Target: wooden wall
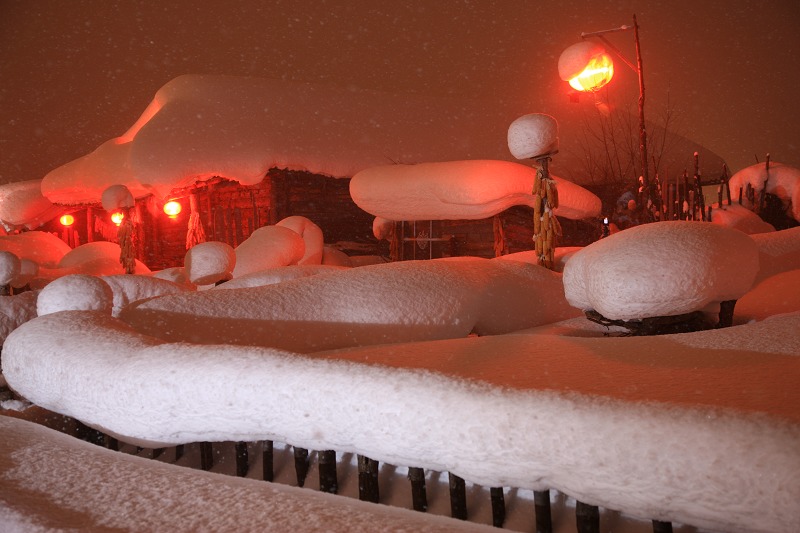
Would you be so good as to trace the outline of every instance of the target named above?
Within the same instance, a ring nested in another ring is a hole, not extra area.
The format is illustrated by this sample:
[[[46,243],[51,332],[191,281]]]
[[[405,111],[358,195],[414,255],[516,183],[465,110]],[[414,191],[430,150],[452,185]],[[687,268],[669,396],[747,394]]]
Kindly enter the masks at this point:
[[[138,201],[134,212],[136,232],[135,245],[137,258],[153,270],[183,265],[186,249],[186,239],[191,210],[190,196],[195,196],[197,209],[207,240],[221,241],[236,247],[260,226],[272,225],[289,216],[296,215],[307,217],[322,229],[326,245],[332,246],[351,256],[368,255],[390,256],[390,242],[377,240],[372,233],[373,216],[356,207],[349,194],[349,178],[335,179],[305,172],[272,169],[259,184],[247,187],[225,179],[215,178],[198,186],[176,191],[173,197],[183,208],[175,219],[168,218],[152,196]],[[462,256],[495,257],[495,221],[490,219],[480,220],[403,222],[397,224],[401,260]],[[67,231],[54,220],[42,229],[57,234],[72,246],[100,240],[116,241],[116,229],[107,213],[100,206],[90,206],[74,213],[77,223]],[[517,205],[498,215],[505,238],[505,253],[513,253],[532,249],[532,209]],[[599,225],[560,219],[564,230],[559,246],[583,246],[598,239],[600,231]]]

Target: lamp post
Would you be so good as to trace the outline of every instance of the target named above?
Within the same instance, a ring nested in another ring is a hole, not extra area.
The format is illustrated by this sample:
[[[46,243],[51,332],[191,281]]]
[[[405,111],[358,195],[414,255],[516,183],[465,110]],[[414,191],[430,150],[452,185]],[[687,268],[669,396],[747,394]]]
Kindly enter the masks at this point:
[[[559,59],[559,73],[562,79],[569,82],[572,87],[580,91],[596,91],[610,81],[613,75],[613,63],[606,51],[609,50],[618,57],[637,74],[639,87],[638,111],[639,125],[639,142],[640,162],[642,170],[640,189],[645,210],[650,214],[652,185],[649,178],[647,148],[647,137],[644,112],[645,91],[638,22],[634,13],[632,26],[624,25],[617,28],[580,34],[583,41],[566,49]],[[632,62],[612,43],[606,38],[606,34],[627,31],[633,30],[636,56],[636,63]],[[601,41],[601,45],[592,40]]]

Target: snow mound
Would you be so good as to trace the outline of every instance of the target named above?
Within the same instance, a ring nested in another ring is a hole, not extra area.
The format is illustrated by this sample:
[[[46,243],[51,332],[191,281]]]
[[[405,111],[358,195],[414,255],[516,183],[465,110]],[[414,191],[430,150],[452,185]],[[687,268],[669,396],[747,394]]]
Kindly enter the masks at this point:
[[[61,311],[74,310],[102,311],[111,315],[113,307],[114,295],[110,286],[99,277],[87,275],[75,274],[61,277],[50,283],[40,291],[37,301],[37,314],[41,316]]]
[[[387,165],[369,168],[353,176],[350,183],[350,197],[363,210],[377,217],[390,220],[446,220],[485,219],[516,205],[533,206],[535,201],[532,192],[536,177],[536,169],[512,162],[491,160],[473,160],[401,165]],[[560,205],[555,211],[556,215],[574,219],[599,216],[601,205],[599,198],[584,188],[554,176],[557,183]]]
[[[17,289],[23,288],[31,282],[37,275],[39,271],[39,267],[38,264],[31,260],[27,259],[22,259],[20,262],[20,269],[17,275],[11,282],[11,286]]]
[[[113,301],[112,316],[118,316],[122,309],[133,302],[154,297],[185,292],[190,289],[171,281],[144,275],[119,274],[106,276],[100,278],[111,288],[113,295]]]
[[[27,291],[25,292],[11,296],[0,296],[0,348],[10,333],[22,324],[36,317],[37,315],[37,291]]]
[[[207,344],[222,343],[268,346],[302,352],[311,352],[341,347],[422,340],[466,337],[472,332],[482,335],[494,335],[556,321],[579,314],[564,299],[560,275],[542,267],[511,261],[475,260],[408,261],[340,270],[321,276],[310,276],[241,291],[217,290],[161,297],[129,306],[119,317],[146,334],[167,339]]]
[[[779,273],[800,268],[800,226],[775,232],[751,235],[758,248],[760,269],[757,277],[758,281],[765,279]]]
[[[594,309],[608,319],[625,320],[677,315],[700,310],[712,303],[738,299],[752,287],[759,267],[758,249],[750,237],[739,231],[704,222],[668,221],[637,226],[593,243],[573,255],[564,268],[564,287],[566,298],[573,306],[585,310]]]
[[[63,256],[72,250],[66,243],[54,235],[46,232],[38,231],[30,231],[18,234],[0,236],[0,250],[9,251],[21,259],[29,259],[46,268],[56,268]]]
[[[743,169],[735,173],[728,182],[733,199],[738,201],[739,197],[744,195],[748,184],[755,189],[757,198],[766,185],[766,192],[774,195],[780,198],[788,215],[792,216],[795,220],[800,221],[800,170],[778,162],[770,162],[768,170],[766,163],[759,163]],[[741,199],[746,202],[746,198]]]
[[[236,255],[233,248],[226,243],[211,241],[197,244],[188,250],[184,258],[184,270],[190,282],[196,285],[206,285],[231,279],[236,261]]]
[[[255,230],[248,238],[236,247],[235,252],[236,257],[235,266],[232,273],[234,278],[262,270],[295,264],[305,255],[305,244],[302,237],[296,232],[289,228],[278,226],[265,226]]]
[[[349,268],[335,265],[315,265],[292,265],[284,267],[276,267],[262,270],[238,277],[232,280],[226,282],[214,288],[215,290],[226,289],[258,287],[280,283],[299,278],[335,272]]]
[[[30,230],[58,216],[62,209],[43,196],[41,189],[42,179],[0,184],[0,224],[8,230],[24,226]]]
[[[7,251],[0,251],[0,286],[7,286],[20,274],[21,268],[21,260],[14,254]]]
[[[301,236],[304,242],[304,253],[300,260],[296,261],[298,265],[313,264],[319,264],[322,262],[324,243],[323,231],[314,222],[307,218],[302,216],[290,216],[276,223],[276,226],[288,228],[294,231]]]
[[[740,323],[763,320],[769,317],[785,313],[791,313],[800,312],[800,268],[776,274],[761,281],[737,301],[735,308],[735,322]]]
[[[331,246],[323,245],[322,262],[323,265],[334,266],[349,267],[353,266],[352,258],[342,251]]]
[[[795,507],[800,495],[798,442],[800,438],[797,335],[789,354],[775,331],[798,331],[800,314],[775,317],[762,323],[691,334],[665,336],[656,343],[650,338],[576,338],[522,334],[376,346],[304,356],[268,348],[216,345],[170,344],[135,332],[114,317],[95,312],[75,311],[42,316],[21,326],[8,337],[3,355],[8,384],[39,406],[75,417],[124,441],[151,447],[192,442],[274,440],[311,449],[359,453],[383,462],[451,472],[483,486],[508,486],[537,490],[554,488],[580,500],[635,516],[678,522],[716,531],[795,531],[800,525]],[[762,324],[774,328],[764,337]]]
[[[748,234],[756,234],[776,231],[773,226],[762,219],[751,210],[737,203],[729,205],[723,204],[721,209],[717,203],[712,206],[711,222],[727,227],[733,228]]]
[[[130,208],[135,206],[133,195],[125,185],[117,184],[111,186],[104,190],[101,196],[101,204],[106,211],[111,212],[124,208]]]
[[[110,451],[27,421],[0,416],[0,430],[5,441],[0,453],[0,463],[7,465],[0,483],[0,494],[25,493],[25,498],[8,498],[0,502],[0,520],[6,533],[44,533],[67,529],[66,516],[78,516],[82,531],[166,531],[177,533],[240,531],[289,531],[341,533],[373,533],[377,526],[384,532],[454,533],[491,532],[489,527],[439,516],[360,501],[301,488],[201,471]],[[65,462],[64,457],[79,458]]]

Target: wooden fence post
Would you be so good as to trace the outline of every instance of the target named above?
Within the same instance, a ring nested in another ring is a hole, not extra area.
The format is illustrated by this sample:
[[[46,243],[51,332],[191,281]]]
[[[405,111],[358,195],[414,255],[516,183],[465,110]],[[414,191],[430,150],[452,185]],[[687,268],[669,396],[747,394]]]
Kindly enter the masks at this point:
[[[374,460],[362,455],[358,455],[358,471],[359,499],[363,501],[367,501],[375,503],[379,503],[379,495],[378,472],[379,468],[378,461]]]
[[[427,500],[425,476],[424,470],[419,467],[409,467],[408,473],[408,477],[411,483],[412,495],[412,503],[413,509],[417,511],[426,512],[428,507]]]
[[[308,450],[304,448],[294,447],[294,462],[298,486],[303,488],[308,470]]]
[[[504,498],[504,491],[503,487],[490,487],[490,493],[492,508],[492,514],[493,526],[496,527],[501,528],[505,520],[506,514]]]
[[[576,520],[578,533],[599,533],[599,509],[597,506],[586,504],[576,500]]]
[[[338,490],[338,484],[336,468],[336,452],[333,450],[318,451],[319,465],[319,482],[321,491],[336,494]]]
[[[269,440],[262,441],[262,462],[263,480],[266,481],[272,482],[274,478],[274,464],[273,445],[273,441]]]
[[[449,479],[451,510],[451,517],[467,521],[466,489],[464,479],[452,473],[448,473]]]
[[[200,445],[201,465],[201,469],[206,471],[210,470],[213,466],[213,453],[212,444],[209,442],[201,442]]]
[[[550,490],[545,490],[543,491],[534,491],[534,503],[535,513],[536,533],[552,533],[552,523],[550,499]]]
[[[247,444],[247,442],[235,442],[235,444],[236,475],[239,477],[246,477],[249,469],[249,458]]]

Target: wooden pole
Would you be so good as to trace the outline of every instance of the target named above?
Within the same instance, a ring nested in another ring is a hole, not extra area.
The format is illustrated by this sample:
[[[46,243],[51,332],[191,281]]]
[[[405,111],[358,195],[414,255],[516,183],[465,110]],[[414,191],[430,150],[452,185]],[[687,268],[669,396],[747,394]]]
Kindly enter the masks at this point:
[[[549,489],[544,491],[534,491],[535,523],[536,521],[536,533],[552,533],[552,522],[550,498],[550,493]]]
[[[274,480],[274,464],[273,441],[270,440],[262,441],[262,476],[264,481],[268,481],[270,482]]]
[[[308,471],[308,450],[304,448],[294,447],[294,462],[298,487],[303,487]]]
[[[412,495],[412,503],[413,509],[417,511],[426,512],[428,507],[426,489],[425,474],[423,469],[418,467],[409,467],[408,476],[411,483]]]
[[[357,455],[358,465],[358,473],[359,499],[363,501],[368,501],[374,503],[379,503],[379,496],[380,498],[378,479],[379,466],[377,461],[362,455]]]
[[[449,479],[451,510],[451,517],[462,520],[467,520],[466,489],[464,479],[452,473],[448,473]]]
[[[576,520],[578,533],[600,533],[599,522],[599,508],[593,505],[589,505],[579,501],[576,501]]]
[[[671,522],[667,522],[654,520],[652,521],[653,529],[653,533],[672,533],[673,530]]]
[[[490,493],[492,508],[492,514],[493,526],[499,528],[503,527],[506,515],[503,487],[490,487]]]
[[[247,444],[247,442],[235,442],[236,475],[239,477],[246,477],[249,469],[249,458]]]
[[[643,69],[643,65],[639,35],[639,27],[635,13],[633,17],[634,35],[637,64],[637,70],[639,86],[639,98],[638,102],[639,114],[640,146],[640,155],[642,170],[642,181],[643,191],[645,195],[645,203],[644,208],[649,210],[650,190],[650,184],[648,168],[647,145],[647,139],[645,117],[644,113],[645,97],[645,90]]]
[[[318,452],[320,491],[329,493],[336,494],[338,490],[338,484],[336,466],[336,452],[332,449]]]
[[[207,471],[211,470],[213,466],[213,453],[212,444],[209,442],[200,442],[200,449],[201,469]]]

